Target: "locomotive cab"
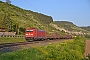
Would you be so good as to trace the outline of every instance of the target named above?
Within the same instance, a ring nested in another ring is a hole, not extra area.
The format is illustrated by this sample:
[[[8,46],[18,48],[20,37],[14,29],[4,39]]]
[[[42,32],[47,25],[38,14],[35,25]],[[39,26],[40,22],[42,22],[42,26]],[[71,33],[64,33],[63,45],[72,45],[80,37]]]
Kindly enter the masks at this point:
[[[33,37],[33,30],[26,30],[26,37]]]
[[[28,41],[33,41],[34,37],[34,30],[32,29],[26,29],[25,33],[26,31],[25,35],[25,39]]]

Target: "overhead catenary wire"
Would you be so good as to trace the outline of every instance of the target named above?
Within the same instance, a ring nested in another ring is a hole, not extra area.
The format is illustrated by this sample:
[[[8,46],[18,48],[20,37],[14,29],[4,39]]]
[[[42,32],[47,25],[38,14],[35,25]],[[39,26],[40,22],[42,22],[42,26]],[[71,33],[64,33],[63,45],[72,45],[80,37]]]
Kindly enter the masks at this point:
[[[32,5],[26,0],[23,0],[26,2],[36,10],[38,11],[39,10]]]

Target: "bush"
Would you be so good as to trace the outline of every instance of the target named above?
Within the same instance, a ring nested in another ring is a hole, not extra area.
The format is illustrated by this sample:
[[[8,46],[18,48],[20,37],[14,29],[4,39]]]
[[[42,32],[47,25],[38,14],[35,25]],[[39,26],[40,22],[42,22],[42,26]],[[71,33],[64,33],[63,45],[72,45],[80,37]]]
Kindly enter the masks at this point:
[[[25,50],[14,52],[3,54],[0,56],[1,59],[0,60],[6,60],[4,59],[11,60],[16,60],[14,59],[19,60],[81,60],[85,58],[83,56],[84,52],[85,48],[84,50],[85,46],[85,40],[83,37],[81,40],[80,36],[78,39],[74,40],[65,41],[61,43],[52,44],[50,43],[49,45],[42,47],[37,47],[31,48],[27,50]]]

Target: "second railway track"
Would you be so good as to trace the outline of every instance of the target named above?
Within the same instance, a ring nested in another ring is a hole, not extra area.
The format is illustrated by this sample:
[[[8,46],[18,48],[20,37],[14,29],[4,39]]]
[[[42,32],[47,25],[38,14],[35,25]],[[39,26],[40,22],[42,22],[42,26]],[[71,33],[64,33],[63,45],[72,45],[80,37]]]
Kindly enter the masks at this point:
[[[20,42],[12,43],[8,43],[0,44],[0,48],[13,46],[24,45],[31,44],[40,43],[44,43],[53,42],[57,41],[55,42],[60,41],[69,40],[71,39],[61,39],[57,40],[50,40],[38,41],[26,42]]]
[[[35,41],[31,42],[22,42],[10,43],[0,44],[0,48],[13,46],[23,45],[30,44],[39,43],[41,41]]]

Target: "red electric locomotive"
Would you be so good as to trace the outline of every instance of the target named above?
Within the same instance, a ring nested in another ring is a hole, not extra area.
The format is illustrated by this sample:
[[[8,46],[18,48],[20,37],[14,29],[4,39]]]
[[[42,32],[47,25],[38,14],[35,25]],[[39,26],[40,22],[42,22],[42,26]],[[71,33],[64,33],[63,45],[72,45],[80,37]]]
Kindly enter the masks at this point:
[[[36,28],[26,28],[25,37],[25,38],[27,41],[40,40],[45,40],[46,38],[46,31],[44,30],[40,30]]]

